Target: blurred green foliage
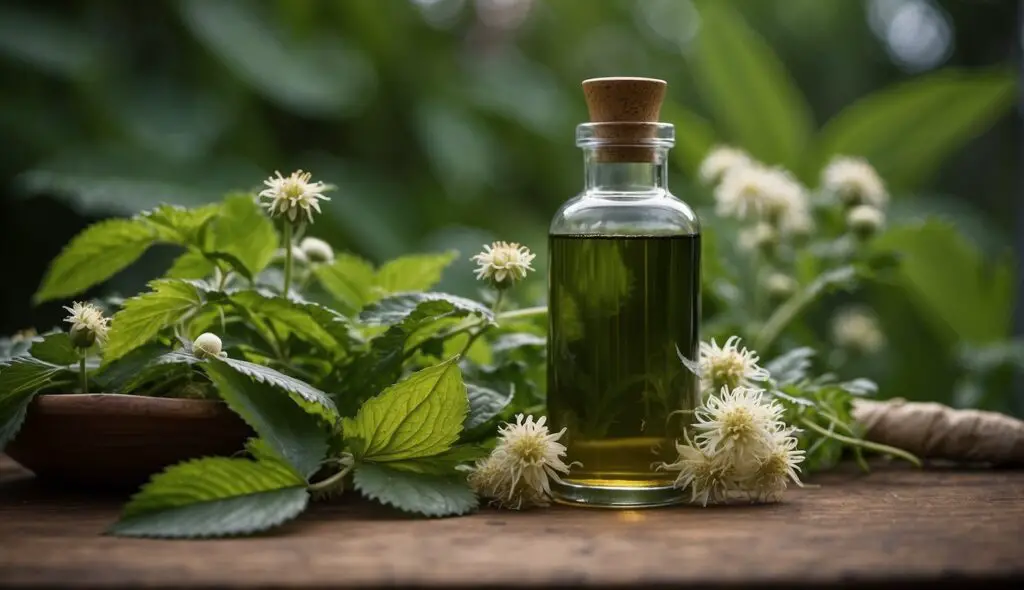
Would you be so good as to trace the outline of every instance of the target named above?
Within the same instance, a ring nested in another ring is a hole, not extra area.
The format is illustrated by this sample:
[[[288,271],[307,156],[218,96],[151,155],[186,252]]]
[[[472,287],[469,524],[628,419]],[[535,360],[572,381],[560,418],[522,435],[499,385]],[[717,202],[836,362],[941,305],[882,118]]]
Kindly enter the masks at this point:
[[[953,225],[895,232],[882,238],[911,258],[910,270],[893,283],[872,285],[864,294],[881,316],[891,346],[884,358],[865,360],[850,370],[879,379],[883,395],[951,400],[965,378],[964,345],[991,345],[1008,337],[1017,267],[1006,255],[1018,188],[1019,139],[1008,115],[1016,97],[1016,74],[1009,68],[1014,37],[1015,3],[919,0],[952,27],[948,56],[913,75],[897,64],[871,24],[882,2],[854,0],[644,0],[520,0],[185,0],[162,2],[90,1],[43,3],[20,0],[0,6],[0,77],[6,89],[0,123],[8,147],[1,156],[3,249],[23,252],[5,283],[1,324],[7,332],[32,324],[44,330],[60,320],[57,304],[30,308],[30,299],[47,263],[89,218],[131,215],[165,201],[190,206],[217,199],[226,190],[254,188],[274,170],[306,169],[340,188],[311,232],[377,262],[411,250],[458,250],[463,253],[440,287],[462,294],[475,289],[467,257],[494,237],[531,245],[543,270],[547,223],[558,204],[579,190],[581,163],[572,141],[574,124],[587,119],[578,82],[594,75],[651,75],[669,80],[670,96],[662,118],[677,125],[673,191],[700,208],[710,198],[689,180],[710,145],[723,141],[741,146],[765,162],[786,165],[811,185],[824,162],[836,152],[868,157],[895,192],[892,222],[938,214]],[[170,256],[154,250],[107,286],[128,295],[171,264]],[[1009,375],[985,373],[986,391],[1006,391]],[[544,272],[527,289],[542,300]],[[831,304],[819,311],[821,332]],[[996,277],[990,282],[971,282],[973,276]],[[1008,398],[999,392],[995,406],[1004,407]]]

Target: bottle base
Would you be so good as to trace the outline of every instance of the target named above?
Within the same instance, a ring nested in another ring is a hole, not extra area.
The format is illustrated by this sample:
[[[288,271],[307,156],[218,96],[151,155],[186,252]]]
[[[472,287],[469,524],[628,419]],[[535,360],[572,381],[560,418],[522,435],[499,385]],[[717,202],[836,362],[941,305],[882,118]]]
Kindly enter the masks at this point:
[[[684,503],[686,498],[682,491],[671,486],[642,487],[583,484],[568,482],[557,483],[552,482],[552,494],[556,502],[560,504],[600,508],[613,508],[628,509],[666,506]]]

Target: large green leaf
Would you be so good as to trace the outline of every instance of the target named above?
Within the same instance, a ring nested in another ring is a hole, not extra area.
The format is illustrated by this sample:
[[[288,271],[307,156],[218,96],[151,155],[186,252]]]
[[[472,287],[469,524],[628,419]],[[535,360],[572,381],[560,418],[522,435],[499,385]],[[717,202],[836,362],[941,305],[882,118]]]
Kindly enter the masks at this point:
[[[391,461],[436,455],[448,449],[457,439],[468,409],[467,394],[456,359],[454,358],[413,374],[405,380],[386,389],[377,396],[364,403],[355,417],[342,419],[344,436],[357,458],[367,461]]]
[[[455,250],[439,254],[423,254],[403,256],[392,260],[386,263],[378,270],[376,278],[376,287],[384,293],[393,293],[409,291],[427,291],[432,288],[440,281],[442,273],[455,259],[459,255]]]
[[[468,315],[474,315],[493,321],[494,316],[490,309],[473,300],[443,293],[432,292],[428,293],[405,293],[389,296],[367,307],[360,315],[361,320],[371,325],[390,326],[400,324],[413,317],[464,317]]]
[[[204,304],[204,290],[198,283],[174,279],[151,281],[150,286],[152,291],[126,301],[121,310],[116,313],[112,319],[108,342],[104,349],[104,361],[108,363],[121,357],[156,337],[162,330],[180,321],[185,315],[198,309]]]
[[[182,538],[222,536],[248,534],[272,528],[299,515],[309,502],[305,481],[285,465],[274,461],[255,462],[247,459],[203,458],[176,465],[153,477],[127,504],[120,520],[110,529],[110,533],[121,536]]]
[[[16,435],[24,420],[28,405],[36,394],[46,387],[52,385],[58,376],[66,372],[65,368],[42,361],[29,356],[21,356],[9,360],[0,365],[0,451]]]
[[[222,253],[238,260],[248,271],[250,276],[255,276],[269,264],[279,244],[278,237],[272,223],[255,199],[255,195],[244,193],[236,193],[225,198],[219,214],[211,225],[211,232],[214,237],[212,249],[213,253]]]
[[[50,364],[61,366],[68,366],[79,362],[79,351],[72,345],[68,332],[55,332],[41,336],[41,340],[33,343],[30,350],[33,357]]]
[[[704,97],[704,103],[712,113],[729,140],[749,151],[752,155],[769,163],[777,163],[796,170],[804,157],[813,129],[810,111],[801,93],[773,50],[743,19],[730,3],[715,1],[700,4],[701,27],[696,42],[696,49],[691,63],[697,87]]]
[[[212,204],[190,209],[172,205],[162,205],[152,210],[140,214],[139,218],[146,220],[155,228],[161,241],[169,242],[187,246],[202,247],[201,237],[203,227],[215,217],[220,211],[220,206],[216,204]]]
[[[387,465],[368,463],[361,463],[356,466],[353,478],[355,487],[366,497],[406,512],[415,513],[436,517],[463,514],[471,511],[477,507],[477,498],[466,482],[465,477],[432,475],[392,469]]]
[[[506,394],[481,385],[466,383],[469,408],[464,425],[465,430],[469,430],[485,423],[499,414],[503,409],[509,405],[514,397],[513,393]]]
[[[71,296],[105,280],[138,259],[157,238],[158,233],[151,224],[141,220],[112,219],[94,224],[79,234],[71,241],[51,264],[34,299],[35,303]]]
[[[198,251],[191,250],[184,253],[178,257],[164,275],[166,278],[189,279],[200,279],[208,277],[214,273],[214,263],[208,258]]]
[[[340,343],[335,335],[344,338],[348,336],[346,318],[313,303],[305,303],[267,293],[254,290],[247,290],[235,293],[230,296],[232,301],[286,329],[297,337],[315,344],[325,351],[336,353]]]
[[[944,69],[874,93],[853,104],[830,121],[822,131],[819,167],[824,164],[831,155],[842,154],[866,157],[887,181],[899,188],[913,187],[928,178],[948,156],[1009,111],[1014,102],[1017,90],[1017,77],[1014,72],[1006,70],[982,71],[967,71]]]
[[[328,265],[317,265],[313,270],[322,287],[345,307],[348,312],[357,312],[373,299],[374,295],[375,273],[371,263],[357,256],[346,253],[338,253],[334,261]]]
[[[316,471],[327,451],[327,439],[326,432],[318,417],[308,413],[286,392],[277,387],[268,379],[256,380],[250,377],[251,373],[237,371],[237,365],[240,361],[229,362],[222,359],[210,359],[206,366],[207,374],[217,387],[219,395],[226,401],[230,408],[238,414],[285,460],[300,474],[307,477]]]
[[[1014,280],[1013,266],[1009,260],[988,261],[949,225],[938,222],[893,228],[876,238],[873,248],[893,251],[901,258],[900,267],[905,287],[913,299],[927,314],[934,326],[954,339],[977,344],[990,343],[1005,338],[1010,331],[1013,308]]]
[[[259,382],[271,385],[287,392],[295,402],[305,409],[308,413],[316,415],[328,423],[332,423],[337,420],[338,414],[333,402],[325,393],[303,381],[284,374],[265,366],[241,360],[221,357],[220,361],[228,365],[237,372],[245,375]]]

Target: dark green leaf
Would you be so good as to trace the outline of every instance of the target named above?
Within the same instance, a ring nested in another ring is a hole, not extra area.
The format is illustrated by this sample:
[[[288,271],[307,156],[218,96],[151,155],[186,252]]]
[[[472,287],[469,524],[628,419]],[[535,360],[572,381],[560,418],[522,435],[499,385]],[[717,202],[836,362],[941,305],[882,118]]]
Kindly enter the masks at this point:
[[[225,198],[220,212],[211,225],[211,232],[214,237],[211,253],[221,253],[232,256],[247,270],[250,277],[256,276],[270,263],[278,246],[278,237],[273,225],[256,200],[255,195],[244,193],[236,193]]]
[[[63,250],[51,264],[34,299],[35,303],[71,296],[105,280],[138,259],[157,239],[157,231],[148,223],[142,220],[113,219],[94,224],[76,236]]]
[[[427,291],[432,288],[440,281],[442,273],[454,260],[459,254],[455,251],[449,251],[441,254],[431,254],[409,255],[393,259],[382,266],[377,273],[375,283],[380,292],[387,294],[402,292]]]
[[[208,375],[217,387],[219,393],[233,411],[240,415],[275,452],[299,473],[307,477],[317,470],[327,451],[327,438],[325,429],[317,417],[306,412],[288,394],[273,386],[268,379],[254,380],[246,373],[238,371],[235,367],[240,361],[226,362],[221,359],[210,359],[205,366]]]
[[[277,462],[257,462],[246,459],[203,458],[176,465],[153,477],[131,500],[125,508],[120,521],[109,530],[119,536],[186,538],[250,534],[277,526],[299,515],[309,502],[305,481],[286,466]]]
[[[492,389],[467,382],[466,387],[468,396],[469,410],[464,425],[466,431],[485,423],[496,416],[510,403],[515,395],[502,393]]]
[[[56,366],[28,356],[12,358],[0,365],[0,451],[17,433],[25,417],[26,410],[34,395],[53,383],[58,375],[67,372],[64,367]]]
[[[467,393],[455,358],[412,374],[407,379],[388,388],[378,395],[364,403],[355,417],[343,419],[343,430],[346,440],[358,459],[369,461],[391,461],[436,455],[448,449],[457,439],[468,409]]]
[[[156,337],[162,330],[171,326],[182,320],[186,314],[198,310],[204,303],[204,288],[198,283],[172,279],[152,281],[150,285],[152,291],[126,301],[121,309],[112,319],[108,342],[104,348],[104,361],[108,363],[119,358]]]
[[[235,371],[245,375],[261,383],[265,383],[284,390],[291,396],[293,400],[309,413],[318,416],[328,423],[336,422],[338,415],[337,410],[332,400],[322,391],[300,380],[281,373],[268,367],[241,360],[229,358],[220,358],[219,362],[226,364]]]
[[[132,359],[135,352],[142,352],[155,355],[149,359],[143,367],[128,375],[122,386],[120,393],[131,393],[143,386],[150,383],[188,377],[193,372],[193,366],[200,362],[193,354],[180,351],[166,352],[162,354],[155,354],[160,349],[167,350],[162,347],[154,347],[154,349],[143,348],[133,352],[108,367],[112,367],[126,361],[131,365],[143,360],[142,356]]]
[[[253,290],[248,290],[231,294],[231,300],[278,325],[282,326],[297,337],[315,344],[325,351],[334,352],[340,344],[328,328],[336,319],[343,331],[338,333],[347,335],[345,318],[313,303],[304,303],[271,294]]]
[[[31,349],[31,355],[37,359],[55,365],[66,366],[78,363],[80,359],[79,352],[72,344],[67,332],[55,332],[43,335],[42,339],[32,344]]]
[[[406,293],[389,296],[367,307],[360,315],[360,319],[368,324],[390,326],[402,323],[411,317],[464,317],[472,314],[493,322],[494,316],[490,309],[473,300],[443,293],[432,292],[430,293]]]
[[[355,487],[366,497],[406,512],[421,514],[434,517],[463,514],[475,509],[478,503],[477,498],[466,482],[464,477],[455,476],[449,477],[417,473],[393,469],[384,464],[362,463],[356,466],[353,479]]]

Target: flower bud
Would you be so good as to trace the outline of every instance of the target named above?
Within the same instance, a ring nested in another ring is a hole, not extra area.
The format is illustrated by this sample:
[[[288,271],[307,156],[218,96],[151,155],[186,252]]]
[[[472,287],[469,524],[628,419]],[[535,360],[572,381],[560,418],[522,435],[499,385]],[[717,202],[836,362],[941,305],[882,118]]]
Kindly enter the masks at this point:
[[[786,299],[794,294],[798,285],[792,277],[782,273],[771,273],[764,281],[764,286],[770,297],[776,300]]]
[[[306,237],[301,242],[298,249],[303,252],[305,256],[310,262],[317,263],[330,263],[334,261],[334,252],[329,243],[314,237]]]
[[[76,325],[71,328],[69,335],[72,345],[77,348],[84,349],[90,348],[96,342],[96,333],[91,329],[84,326]]]
[[[197,358],[202,359],[210,357],[226,356],[222,351],[222,341],[217,335],[210,333],[203,333],[193,342],[193,355]]]
[[[850,210],[846,218],[847,226],[854,234],[863,239],[870,237],[875,234],[884,226],[885,220],[885,214],[879,209],[870,205],[858,205]]]
[[[303,265],[307,264],[309,260],[305,252],[298,245],[293,243],[292,248],[292,257],[293,263],[303,264]],[[286,251],[284,248],[279,248],[275,252],[271,262],[283,264],[286,259]]]

